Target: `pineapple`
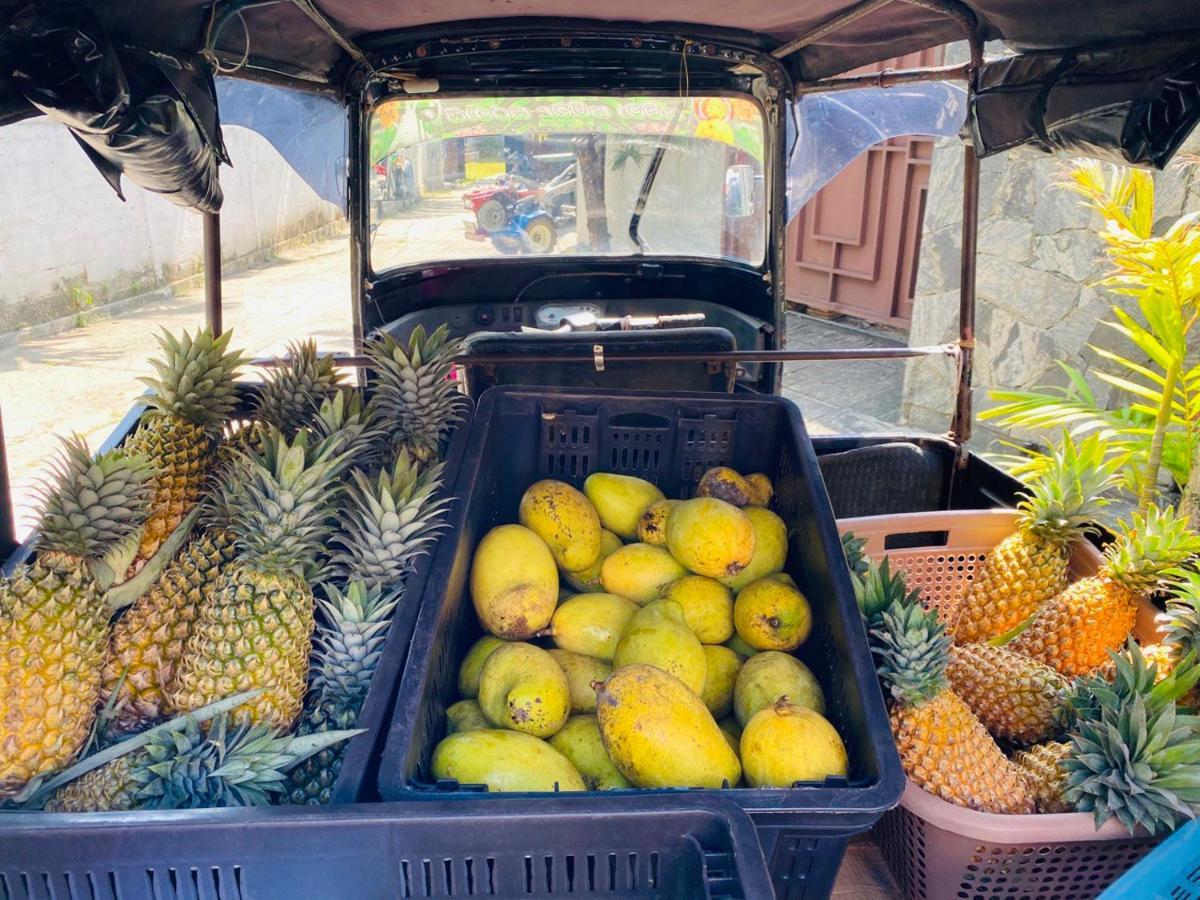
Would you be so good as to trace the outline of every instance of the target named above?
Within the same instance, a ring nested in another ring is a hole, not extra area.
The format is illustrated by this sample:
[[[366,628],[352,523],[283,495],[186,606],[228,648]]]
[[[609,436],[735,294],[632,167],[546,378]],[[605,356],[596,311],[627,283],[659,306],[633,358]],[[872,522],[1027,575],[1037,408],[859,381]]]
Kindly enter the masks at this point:
[[[1098,720],[1082,720],[1071,740],[1071,750],[1060,763],[1067,775],[1063,795],[1072,809],[1093,813],[1097,828],[1114,816],[1132,833],[1141,828],[1152,834],[1173,830],[1176,825],[1200,812],[1200,739],[1193,718],[1177,716],[1174,700],[1157,705],[1139,693],[1100,708]]]
[[[1056,710],[1060,696],[1068,687],[1068,681],[1052,668],[1013,651],[983,643],[957,645],[951,649],[947,675],[951,687],[967,704],[994,737],[1024,743],[1034,743],[1044,740],[1054,731]]]
[[[366,352],[373,362],[371,381],[382,420],[392,429],[392,449],[405,448],[421,467],[440,459],[443,439],[463,415],[463,397],[450,377],[455,357],[460,348],[459,342],[448,340],[449,330],[444,324],[428,336],[420,325],[413,331],[407,348],[385,332],[367,343]]]
[[[319,355],[312,339],[288,344],[286,356],[274,360],[275,364],[267,370],[255,402],[251,421],[226,436],[226,442],[232,450],[252,451],[260,449],[265,435],[272,426],[290,440],[303,428],[313,421],[324,402],[334,396],[341,386],[333,357]]]
[[[244,361],[240,352],[227,352],[231,332],[214,338],[209,328],[175,338],[164,330],[157,339],[162,352],[161,358],[151,360],[158,377],[138,379],[155,391],[144,399],[148,407],[135,432],[126,440],[125,449],[132,454],[141,454],[153,467],[152,490],[149,514],[132,567],[135,571],[158,550],[159,546],[197,503],[210,468],[211,451],[236,403],[235,369]]]
[[[238,691],[263,688],[263,692],[239,709],[252,721],[284,730],[292,727],[299,715],[304,698],[314,617],[314,597],[303,573],[323,546],[329,531],[328,520],[339,489],[338,478],[347,456],[336,453],[336,442],[325,441],[310,446],[307,433],[303,431],[291,442],[273,426],[265,432],[262,455],[240,455],[232,469],[230,495],[241,499],[230,511],[238,554],[202,607],[184,646],[176,677],[165,691],[169,712],[186,712]]]
[[[873,651],[879,659],[879,673],[892,695],[891,725],[904,770],[915,785],[954,804],[991,813],[1032,813],[1033,799],[1019,770],[1007,759],[977,717],[948,685],[945,673],[951,641],[937,615],[915,603],[896,602],[882,614],[882,625],[874,631]]]
[[[340,451],[350,452],[357,467],[366,470],[377,464],[376,456],[379,439],[384,433],[378,422],[374,403],[365,402],[360,390],[348,387],[340,389],[322,402],[317,414],[310,427],[315,437],[322,440],[337,435],[340,442]]]
[[[416,559],[439,534],[443,526],[439,521],[448,501],[432,498],[440,484],[441,464],[419,470],[405,449],[401,449],[390,470],[384,469],[373,481],[357,469],[351,472],[352,484],[349,490],[347,508],[342,516],[340,532],[333,540],[344,548],[334,555],[332,562],[335,572],[343,579],[359,576],[374,586],[395,586],[407,573]]]
[[[866,539],[857,537],[851,530],[841,534],[841,542],[844,554],[846,558],[852,581],[857,590],[869,571],[870,562],[865,555],[864,549],[866,544]]]
[[[920,603],[920,590],[914,589],[909,592],[905,573],[898,569],[893,572],[890,568],[890,560],[886,555],[880,563],[869,562],[865,574],[855,584],[856,596],[860,610],[866,621],[868,630],[877,628],[881,622],[883,612],[897,602],[909,605]]]
[[[1162,584],[1167,573],[1200,549],[1200,537],[1189,532],[1185,521],[1170,510],[1151,508],[1147,514],[1133,513],[1132,522],[1106,550],[1106,561],[1098,573],[1075,583],[1040,607],[1029,623],[1006,647],[1041,661],[1068,676],[1084,675],[1105,662],[1110,651],[1120,649],[1136,623],[1138,600]]]
[[[379,587],[369,588],[362,580],[353,580],[344,591],[331,584],[326,586],[326,597],[317,599],[326,623],[318,628],[314,639],[313,670],[310,682],[310,692],[298,730],[300,736],[353,727],[378,664],[400,593],[384,593]],[[341,767],[345,746],[329,746],[290,771],[290,802],[314,804],[327,803]]]
[[[90,565],[132,535],[145,523],[150,495],[150,469],[141,458],[115,450],[93,459],[81,439],[67,440],[53,470],[54,483],[43,484],[43,509],[36,561],[18,568],[0,586],[0,800],[19,791],[31,778],[68,764],[87,742],[95,716],[107,646],[107,629],[111,612]]]
[[[1019,507],[1017,531],[1000,542],[981,563],[958,604],[953,630],[956,643],[987,641],[1006,633],[1027,619],[1041,604],[1067,587],[1071,544],[1093,528],[1088,523],[1105,502],[1104,494],[1116,485],[1117,458],[1107,459],[1107,444],[1095,435],[1077,444],[1065,433],[1061,447],[1045,457]]]
[[[1022,772],[1033,796],[1038,813],[1066,813],[1075,811],[1065,798],[1067,774],[1061,763],[1072,750],[1070,742],[1052,741],[1017,752],[1013,758],[1014,763]]]
[[[182,717],[182,729],[160,731],[143,744],[57,788],[44,808],[53,812],[126,811],[136,809],[175,809],[264,805],[285,789],[287,770],[308,757],[359,732],[335,731],[304,737],[281,734],[261,725],[234,725],[227,714],[221,714],[204,731],[194,716]]]

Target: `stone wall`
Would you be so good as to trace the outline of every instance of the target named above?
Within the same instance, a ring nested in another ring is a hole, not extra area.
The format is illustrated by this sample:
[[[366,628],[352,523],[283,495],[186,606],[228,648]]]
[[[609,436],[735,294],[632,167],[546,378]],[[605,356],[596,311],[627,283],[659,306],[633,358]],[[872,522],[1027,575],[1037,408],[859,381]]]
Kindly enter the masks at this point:
[[[87,159],[64,127],[41,116],[0,129],[0,172],[4,172],[0,201],[0,333],[79,313],[85,308],[152,291],[199,272],[202,264],[202,217],[125,182],[126,203],[120,201]],[[222,212],[222,252],[227,265],[252,255],[264,253],[283,240],[305,234],[341,219],[340,211],[317,196],[262,137],[241,127],[227,127],[224,134],[235,165],[221,169],[225,200]]]
[[[1060,359],[1084,371],[1098,398],[1109,398],[1109,390],[1092,372],[1100,357],[1089,347],[1124,348],[1125,340],[1101,324],[1116,296],[1092,286],[1106,267],[1097,230],[1100,221],[1083,207],[1080,198],[1058,186],[1069,161],[1020,151],[982,160],[977,295],[977,342],[973,396],[976,413],[992,405],[986,394],[993,388],[1021,389],[1066,382],[1055,361]],[[962,153],[958,140],[942,140],[935,146],[910,337],[912,345],[939,344],[957,339],[961,213]],[[951,364],[939,358],[913,360],[907,363],[901,411],[901,423],[937,433],[947,430],[952,409],[955,375]],[[1185,211],[1200,210],[1200,170],[1174,166],[1156,175],[1157,193],[1156,215],[1162,223],[1172,221]],[[977,422],[973,445],[983,448],[1002,434],[987,423]]]

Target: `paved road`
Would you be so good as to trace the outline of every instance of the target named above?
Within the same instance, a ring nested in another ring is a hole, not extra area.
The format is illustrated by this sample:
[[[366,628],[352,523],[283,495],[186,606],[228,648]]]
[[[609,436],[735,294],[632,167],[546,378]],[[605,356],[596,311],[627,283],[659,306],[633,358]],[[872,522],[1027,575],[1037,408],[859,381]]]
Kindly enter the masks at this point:
[[[51,337],[29,339],[0,350],[0,395],[20,531],[25,531],[33,522],[32,489],[56,445],[56,434],[79,432],[96,447],[124,415],[141,389],[135,378],[151,373],[145,359],[155,350],[154,335],[161,326],[175,332],[203,322],[202,288],[196,287],[114,319],[100,319]],[[259,357],[281,353],[290,338],[315,335],[322,350],[348,350],[351,346],[348,239],[340,236],[280,252],[271,262],[226,277],[224,284],[225,322],[234,332],[234,342]],[[898,415],[903,363],[891,362],[794,364],[785,373],[784,391],[801,405],[812,433],[887,431]],[[827,321],[791,314],[788,327],[789,343],[794,346],[884,346],[896,342],[893,338],[852,330]],[[399,248],[407,241],[429,242],[431,231],[448,240],[452,234],[461,242],[463,212],[445,205],[431,214],[406,223],[391,224],[377,239]]]

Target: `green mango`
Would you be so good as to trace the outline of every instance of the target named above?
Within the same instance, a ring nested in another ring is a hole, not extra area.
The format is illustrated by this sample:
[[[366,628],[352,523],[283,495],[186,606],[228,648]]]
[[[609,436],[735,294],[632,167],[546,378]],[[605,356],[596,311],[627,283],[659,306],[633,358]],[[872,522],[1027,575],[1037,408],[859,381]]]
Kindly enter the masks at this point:
[[[577,715],[571,717],[563,728],[549,740],[550,744],[570,760],[581,774],[588,790],[610,790],[632,788],[630,782],[623,776],[609,757],[602,740],[596,715]]]
[[[707,674],[707,662],[703,647],[687,625],[681,608],[678,603],[668,600],[658,600],[646,605],[633,616],[620,639],[613,660],[613,669],[640,663],[654,666],[676,677],[698,696],[703,691]]]
[[[583,778],[568,758],[544,741],[524,733],[501,729],[481,729],[452,734],[441,741],[434,749],[431,766],[434,779],[453,779],[462,784],[484,784],[492,792],[542,792],[586,790]]]

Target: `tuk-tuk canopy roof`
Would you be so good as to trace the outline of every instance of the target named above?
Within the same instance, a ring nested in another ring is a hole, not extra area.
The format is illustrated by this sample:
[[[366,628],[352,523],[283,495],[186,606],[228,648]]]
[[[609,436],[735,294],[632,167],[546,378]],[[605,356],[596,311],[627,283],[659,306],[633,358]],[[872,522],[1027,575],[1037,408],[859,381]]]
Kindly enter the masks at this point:
[[[587,4],[565,0],[394,0],[239,0],[233,3],[208,0],[83,0],[115,39],[141,48],[197,52],[203,49],[210,22],[237,8],[237,17],[219,30],[214,49],[252,66],[322,83],[336,80],[338,65],[351,59],[339,36],[368,50],[383,44],[389,32],[455,22],[535,17],[645,24],[648,29],[687,32],[687,25],[731,29],[758,34],[781,45],[859,4],[861,0],[668,0],[649,5],[639,0],[613,0]],[[1200,3],[1169,0],[1089,0],[1085,4],[1023,0],[952,0],[948,3],[975,14],[980,39],[1003,39],[1019,50],[1049,50],[1085,46],[1099,42],[1137,42],[1149,37],[1200,29]],[[795,74],[807,81],[963,38],[961,27],[945,15],[927,7],[937,0],[893,0],[788,57]],[[0,22],[25,4],[0,0]],[[334,28],[327,30],[318,22],[322,17]]]

